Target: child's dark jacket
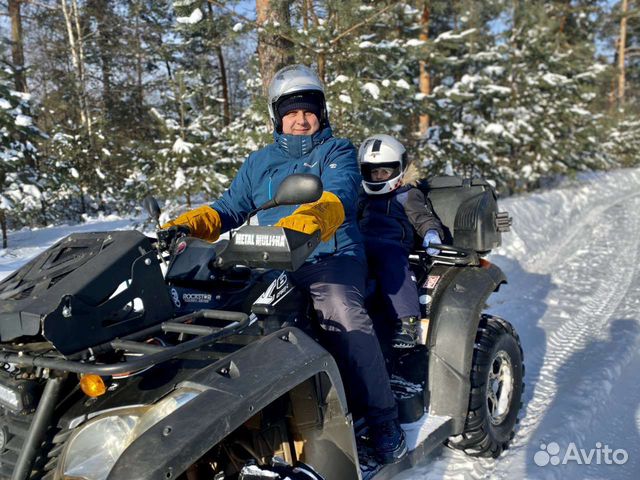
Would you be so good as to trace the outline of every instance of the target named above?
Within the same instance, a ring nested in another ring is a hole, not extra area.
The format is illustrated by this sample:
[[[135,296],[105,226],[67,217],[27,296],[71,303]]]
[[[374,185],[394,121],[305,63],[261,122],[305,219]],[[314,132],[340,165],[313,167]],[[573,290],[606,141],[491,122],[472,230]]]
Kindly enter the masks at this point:
[[[408,254],[414,247],[414,231],[423,239],[429,229],[437,231],[441,238],[444,236],[441,222],[434,213],[431,204],[422,191],[414,186],[418,177],[418,173],[414,166],[409,166],[404,178],[405,185],[388,194],[376,195],[368,195],[362,190],[359,199],[359,225],[365,242],[376,242],[402,244]]]

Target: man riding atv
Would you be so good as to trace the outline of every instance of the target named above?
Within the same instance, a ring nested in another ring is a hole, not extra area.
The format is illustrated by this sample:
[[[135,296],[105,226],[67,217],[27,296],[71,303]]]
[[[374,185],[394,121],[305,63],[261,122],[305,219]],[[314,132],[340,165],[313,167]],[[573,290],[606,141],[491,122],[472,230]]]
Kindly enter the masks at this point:
[[[217,240],[219,235],[241,225],[251,211],[270,200],[284,178],[295,173],[310,173],[321,178],[325,190],[317,202],[296,206],[281,206],[257,213],[260,225],[274,225],[310,234],[320,230],[322,242],[301,268],[291,274],[292,281],[300,288],[309,292],[322,330],[321,343],[333,354],[344,378],[352,409],[363,413],[369,425],[372,444],[381,463],[397,462],[407,451],[404,435],[398,421],[398,413],[381,350],[372,322],[364,307],[366,262],[356,217],[358,190],[361,181],[355,149],[348,140],[333,137],[327,113],[323,86],[314,71],[302,65],[291,65],[277,72],[269,87],[269,113],[274,126],[274,142],[248,156],[228,190],[213,205],[196,208],[165,224],[162,228],[188,227],[191,235],[211,241]]]

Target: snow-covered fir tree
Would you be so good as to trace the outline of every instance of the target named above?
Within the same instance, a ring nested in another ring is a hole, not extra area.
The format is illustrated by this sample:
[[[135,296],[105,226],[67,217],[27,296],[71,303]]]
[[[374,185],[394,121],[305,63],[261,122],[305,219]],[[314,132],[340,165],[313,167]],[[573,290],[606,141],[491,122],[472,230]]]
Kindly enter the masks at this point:
[[[36,167],[37,163],[37,149],[34,145],[36,138],[44,136],[35,125],[30,114],[30,95],[13,90],[14,72],[9,66],[3,66],[0,70],[0,225],[3,235],[3,248],[7,248],[7,238],[6,234],[8,225],[16,227],[36,221],[42,206],[42,187],[39,183]]]
[[[405,142],[412,142],[418,108],[416,81],[418,68],[417,58],[424,52],[425,42],[418,40],[419,18],[420,12],[408,2],[394,2],[390,4],[351,0],[343,2],[328,4],[324,9],[319,6],[312,11],[297,12],[293,34],[300,44],[294,50],[296,61],[316,67],[325,84],[330,120],[336,134],[346,137],[358,144],[368,136],[377,133],[390,133]]]
[[[503,42],[475,44],[472,30],[444,33],[435,42],[449,42],[452,52],[440,60],[466,72],[460,77],[445,77],[430,97],[433,126],[427,140],[429,159],[444,172],[494,178],[507,191],[521,190],[536,186],[543,177],[588,168],[604,168],[610,165],[608,158],[601,148],[602,131],[599,114],[593,113],[592,104],[596,97],[596,83],[605,67],[595,61],[592,49],[570,45],[563,41],[565,33],[560,30],[561,12],[552,6],[539,4],[525,9],[517,18],[518,24],[507,30]]]

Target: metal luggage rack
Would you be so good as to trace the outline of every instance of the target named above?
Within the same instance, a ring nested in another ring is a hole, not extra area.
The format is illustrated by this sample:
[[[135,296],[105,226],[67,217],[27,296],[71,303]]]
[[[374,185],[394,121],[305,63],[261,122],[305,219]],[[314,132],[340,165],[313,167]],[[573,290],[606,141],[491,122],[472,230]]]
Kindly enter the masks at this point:
[[[426,249],[417,249],[413,251],[409,258],[426,262],[430,258],[436,263],[453,265],[476,266],[480,265],[480,258],[477,252],[471,249],[464,248],[451,245],[437,244],[433,244],[432,247],[440,250],[440,254],[431,256],[427,256]]]
[[[143,356],[122,362],[107,364],[90,363],[82,360],[55,358],[23,352],[0,352],[0,362],[13,364],[24,367],[37,367],[83,374],[95,374],[103,376],[118,375],[140,370],[166,361],[240,332],[256,319],[242,312],[218,310],[200,310],[147,328],[123,337],[114,339],[106,343],[75,354],[74,357],[79,357],[83,354],[100,351],[117,350],[127,353],[137,353]],[[194,335],[196,337],[173,346],[165,346],[150,344],[138,340],[146,338],[160,332]],[[223,327],[216,327],[186,323],[200,319],[227,321],[231,323]]]

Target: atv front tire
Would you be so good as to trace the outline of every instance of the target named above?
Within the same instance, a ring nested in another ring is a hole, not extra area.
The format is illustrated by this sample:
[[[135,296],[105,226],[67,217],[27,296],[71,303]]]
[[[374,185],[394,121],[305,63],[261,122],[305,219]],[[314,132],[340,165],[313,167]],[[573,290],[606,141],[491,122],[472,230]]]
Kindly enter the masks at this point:
[[[449,439],[446,444],[452,448],[462,450],[468,455],[482,457],[498,457],[507,447],[513,437],[519,411],[522,405],[521,398],[524,387],[523,379],[524,373],[523,354],[519,338],[511,324],[502,318],[489,315],[482,315],[475,340],[471,372],[471,389],[467,416],[463,433]]]

